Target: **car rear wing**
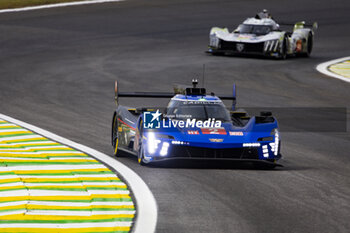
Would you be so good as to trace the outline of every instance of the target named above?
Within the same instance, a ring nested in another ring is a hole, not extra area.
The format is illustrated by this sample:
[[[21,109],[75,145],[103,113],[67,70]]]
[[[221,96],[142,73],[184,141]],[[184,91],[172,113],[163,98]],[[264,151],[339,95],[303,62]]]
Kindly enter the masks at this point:
[[[285,22],[279,23],[279,25],[284,26],[293,26],[293,30],[305,28],[305,27],[312,28],[312,30],[314,30],[318,29],[318,24],[319,23],[315,22],[311,24],[312,23],[307,23],[304,21],[299,21],[301,22],[291,23]]]
[[[119,97],[124,97],[135,98],[133,97],[140,98],[171,98],[175,95],[174,93],[160,92],[119,92],[118,89],[118,83],[119,82],[115,81],[115,102],[118,107],[118,101]]]
[[[118,103],[119,97],[132,98],[170,98],[174,97],[177,93],[165,92],[119,92],[118,87],[118,83],[119,82],[115,81],[115,103],[118,107],[119,101]],[[231,100],[233,101],[232,106],[232,110],[235,110],[236,102],[236,86],[234,83],[233,88],[233,95],[229,96],[230,95],[218,95],[217,97],[221,99],[222,100]],[[186,89],[186,93],[193,93],[193,91],[197,92],[197,89],[199,89],[200,93],[204,95],[205,95],[205,89],[203,88],[199,88],[193,87],[195,88],[188,88]],[[210,94],[214,95],[214,92]]]

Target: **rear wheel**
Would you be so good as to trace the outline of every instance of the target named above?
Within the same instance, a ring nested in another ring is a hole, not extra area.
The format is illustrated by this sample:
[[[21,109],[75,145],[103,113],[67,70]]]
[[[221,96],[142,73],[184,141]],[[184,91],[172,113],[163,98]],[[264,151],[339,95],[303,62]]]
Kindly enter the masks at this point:
[[[310,32],[308,36],[307,47],[307,53],[304,55],[307,57],[309,57],[311,54],[313,46],[313,36],[311,32]]]
[[[306,52],[300,54],[301,57],[310,57],[313,47],[313,36],[311,32],[310,32],[307,39],[306,50]]]

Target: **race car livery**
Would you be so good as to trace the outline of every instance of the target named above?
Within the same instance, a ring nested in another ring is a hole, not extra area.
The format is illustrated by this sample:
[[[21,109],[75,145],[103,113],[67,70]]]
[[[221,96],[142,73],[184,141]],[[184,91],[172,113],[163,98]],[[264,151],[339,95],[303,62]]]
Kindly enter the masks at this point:
[[[120,155],[120,151],[126,152],[136,155],[141,165],[160,161],[178,159],[226,160],[248,161],[275,168],[277,160],[281,158],[280,149],[280,135],[277,121],[270,112],[261,112],[260,116],[250,116],[244,111],[236,111],[236,87],[233,85],[233,94],[229,96],[217,96],[212,93],[208,96],[205,89],[196,87],[196,80],[191,88],[186,88],[185,92],[180,94],[173,93],[125,92],[118,92],[118,84],[115,82],[115,98],[117,106],[113,116],[112,127],[112,142],[115,156]],[[123,97],[156,98],[170,98],[167,108],[132,108],[120,105],[118,100]],[[233,100],[230,112],[221,100]]]
[[[207,52],[215,55],[236,54],[247,54],[260,55],[284,59],[288,56],[297,55],[309,57],[312,51],[314,38],[314,31],[318,26],[316,22],[311,26],[307,24],[303,21],[292,24],[287,23],[283,24],[281,23],[282,26],[290,26],[294,25],[292,32],[282,30],[279,23],[278,24],[265,9],[264,12],[259,13],[254,17],[246,19],[243,23],[238,26],[233,32],[229,32],[228,28],[224,28],[214,27],[210,30],[208,51]]]

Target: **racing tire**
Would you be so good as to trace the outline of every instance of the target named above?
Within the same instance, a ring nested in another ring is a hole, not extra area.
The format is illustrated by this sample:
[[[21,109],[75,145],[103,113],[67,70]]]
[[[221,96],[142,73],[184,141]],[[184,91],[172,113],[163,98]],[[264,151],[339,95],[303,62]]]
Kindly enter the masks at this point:
[[[142,141],[143,143],[143,134],[142,119],[140,122],[140,130],[139,135],[140,133],[139,140],[139,147],[137,155],[138,157],[138,163],[143,166],[147,164],[146,163],[144,159],[144,149]]]
[[[116,112],[113,117],[112,125],[111,142],[112,140],[113,152],[114,156],[119,157],[121,157],[122,153],[119,152],[121,151],[118,151],[118,119]]]
[[[138,153],[138,163],[143,166],[147,164],[145,162],[144,159],[144,149],[142,145],[141,145],[139,150]]]
[[[313,45],[313,36],[311,32],[309,32],[307,43],[307,52],[303,55],[306,57],[310,57],[312,51]]]
[[[302,53],[299,54],[299,57],[310,57],[312,51],[313,45],[313,36],[311,32],[309,32],[309,33],[306,46],[307,46],[306,52]]]
[[[281,60],[285,60],[287,57],[287,38],[285,37],[284,36],[281,48],[279,54],[279,59]]]

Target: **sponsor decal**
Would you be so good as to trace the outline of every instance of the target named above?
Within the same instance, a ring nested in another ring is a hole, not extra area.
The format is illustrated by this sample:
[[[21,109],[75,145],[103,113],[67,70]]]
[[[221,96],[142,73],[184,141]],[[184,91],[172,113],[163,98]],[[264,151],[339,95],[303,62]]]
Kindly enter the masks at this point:
[[[236,46],[236,48],[238,52],[242,52],[244,48],[244,44],[240,43],[237,43]]]
[[[212,134],[225,135],[227,134],[225,129],[222,127],[220,128],[201,128],[202,134]]]
[[[161,114],[158,109],[156,112],[144,112],[143,114],[144,124],[144,128],[160,128],[160,116],[163,114]]]
[[[188,134],[193,135],[199,135],[199,131],[195,130],[188,130]]]
[[[177,128],[175,127],[184,128],[216,128],[220,128],[222,124],[223,123],[219,120],[214,119],[216,118],[210,118],[206,120],[198,120],[193,118],[181,119],[174,119],[168,118],[171,116],[166,116],[161,120],[162,113],[160,113],[158,109],[156,112],[144,112],[143,114],[144,121],[144,125],[143,123],[144,128],[151,128],[149,129],[160,128],[162,125],[162,128]],[[177,117],[179,116],[174,116]]]
[[[223,142],[223,139],[212,138],[208,139],[212,142]]]
[[[243,132],[239,131],[230,131],[229,134],[231,136],[243,136]]]

